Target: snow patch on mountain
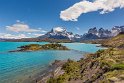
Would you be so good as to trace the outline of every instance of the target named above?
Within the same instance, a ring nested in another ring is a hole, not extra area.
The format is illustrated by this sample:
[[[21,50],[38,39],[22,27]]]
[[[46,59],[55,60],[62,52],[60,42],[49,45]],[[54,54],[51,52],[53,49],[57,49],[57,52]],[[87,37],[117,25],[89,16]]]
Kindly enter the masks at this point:
[[[65,32],[67,30],[65,28],[61,27],[60,27],[53,28],[53,31],[56,32]]]

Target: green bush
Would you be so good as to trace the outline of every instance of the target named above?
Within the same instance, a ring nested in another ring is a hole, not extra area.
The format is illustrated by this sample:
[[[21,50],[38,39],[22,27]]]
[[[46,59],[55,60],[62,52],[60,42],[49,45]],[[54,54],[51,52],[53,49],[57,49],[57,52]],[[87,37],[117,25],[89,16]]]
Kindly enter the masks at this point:
[[[99,55],[105,51],[106,50],[99,50],[95,53],[98,55]]]
[[[79,69],[79,63],[72,60],[68,60],[68,62],[63,65],[62,69],[64,69],[66,73],[74,73],[78,71]]]
[[[49,83],[64,83],[69,79],[69,75],[65,74],[61,75],[56,78],[51,78],[46,82]]]
[[[57,83],[57,80],[53,78],[51,78],[46,82],[49,83]]]
[[[124,64],[114,64],[113,66],[112,64],[111,70],[124,70]]]

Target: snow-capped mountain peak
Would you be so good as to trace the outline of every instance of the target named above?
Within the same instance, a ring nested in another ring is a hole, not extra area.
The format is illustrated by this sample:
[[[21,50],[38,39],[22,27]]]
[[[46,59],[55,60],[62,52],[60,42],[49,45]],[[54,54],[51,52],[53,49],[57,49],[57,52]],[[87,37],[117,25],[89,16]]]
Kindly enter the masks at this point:
[[[67,30],[65,28],[61,27],[60,27],[53,28],[53,31],[56,32],[65,32]]]
[[[61,27],[57,27],[55,28],[54,28],[49,32],[44,35],[45,36],[40,36],[40,38],[48,38],[61,39],[66,39],[73,40],[78,38],[79,40],[80,36],[81,35],[76,34],[75,36],[72,32],[68,32],[65,28]]]

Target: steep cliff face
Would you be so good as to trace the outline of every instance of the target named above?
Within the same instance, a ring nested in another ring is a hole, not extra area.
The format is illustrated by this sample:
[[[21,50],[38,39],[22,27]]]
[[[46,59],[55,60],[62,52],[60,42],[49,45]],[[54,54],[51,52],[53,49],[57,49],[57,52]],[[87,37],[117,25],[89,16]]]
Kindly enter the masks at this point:
[[[66,29],[59,27],[55,28],[54,28],[50,31],[44,35],[39,37],[40,38],[49,38],[62,39],[70,39],[67,37],[67,33]]]
[[[98,39],[100,38],[96,35],[91,33],[87,33],[83,35],[82,40],[90,40],[94,39]]]
[[[89,29],[88,33],[91,33],[97,35],[98,32],[96,27]]]
[[[116,26],[114,27],[113,27],[111,31],[112,35],[113,36],[117,36],[120,32],[124,32],[124,26]]]
[[[73,40],[77,40],[81,38],[81,35],[75,34],[71,33],[73,32],[68,32],[65,28],[61,27],[57,27],[55,28],[54,28],[49,32],[44,35],[39,37],[40,38],[48,38],[61,39],[66,39]]]
[[[124,32],[124,26],[116,26],[114,27],[110,30],[101,28],[97,30],[97,28],[95,27],[88,30],[88,33],[87,33],[83,35],[83,39],[99,39],[110,38],[116,36],[121,32]]]

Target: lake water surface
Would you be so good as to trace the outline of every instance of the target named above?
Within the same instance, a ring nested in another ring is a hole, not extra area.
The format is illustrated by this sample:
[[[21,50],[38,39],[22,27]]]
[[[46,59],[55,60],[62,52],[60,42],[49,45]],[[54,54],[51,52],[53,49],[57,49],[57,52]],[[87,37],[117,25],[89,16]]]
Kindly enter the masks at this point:
[[[93,53],[100,49],[103,49],[100,47],[95,47],[98,45],[93,44],[75,43],[61,43],[71,49],[73,50],[68,51],[64,51],[50,50],[44,51],[26,52],[15,52],[11,53],[7,51],[14,50],[15,50],[20,46],[30,44],[39,44],[44,45],[42,44],[46,44],[49,42],[0,42],[0,83],[21,83],[28,78],[30,77],[28,76],[33,76],[42,71],[46,69],[49,65],[51,63],[55,60],[65,60],[69,59],[78,60],[83,57],[83,55],[87,52]]]

